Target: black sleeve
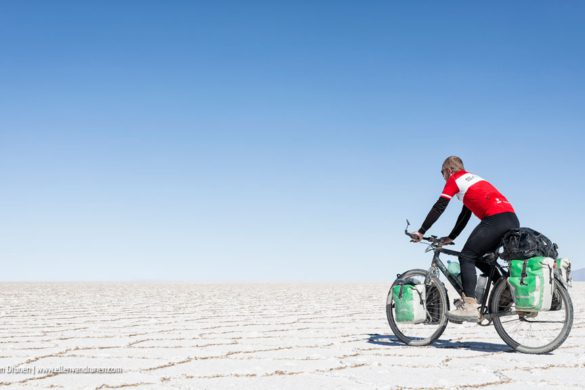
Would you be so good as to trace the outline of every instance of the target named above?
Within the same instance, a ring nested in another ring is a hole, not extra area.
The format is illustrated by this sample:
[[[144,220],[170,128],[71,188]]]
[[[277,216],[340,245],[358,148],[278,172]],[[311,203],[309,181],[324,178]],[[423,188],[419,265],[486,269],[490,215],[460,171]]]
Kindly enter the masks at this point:
[[[460,234],[467,224],[471,216],[471,211],[465,206],[464,205],[458,217],[456,224],[452,231],[449,235],[448,237],[453,240]]]
[[[432,208],[428,214],[421,227],[418,231],[423,234],[435,223],[444,211],[449,203],[449,199],[444,198],[440,197],[438,201],[434,204]]]

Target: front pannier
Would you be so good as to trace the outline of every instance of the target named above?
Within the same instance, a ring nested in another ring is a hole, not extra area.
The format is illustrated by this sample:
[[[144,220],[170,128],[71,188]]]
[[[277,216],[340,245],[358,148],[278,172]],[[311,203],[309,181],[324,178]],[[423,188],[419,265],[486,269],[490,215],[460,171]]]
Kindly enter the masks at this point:
[[[401,323],[409,323],[416,324],[425,322],[427,318],[427,314],[425,306],[425,288],[424,284],[418,284],[414,281],[410,279],[398,279],[392,290],[393,298],[395,305],[395,321]]]

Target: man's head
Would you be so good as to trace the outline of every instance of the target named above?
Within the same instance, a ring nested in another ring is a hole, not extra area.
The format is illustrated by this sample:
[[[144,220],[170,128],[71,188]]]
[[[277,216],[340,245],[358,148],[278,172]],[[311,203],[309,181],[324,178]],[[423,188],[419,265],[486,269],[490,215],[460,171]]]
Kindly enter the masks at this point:
[[[465,169],[462,161],[460,157],[454,156],[449,156],[444,162],[442,166],[441,173],[446,181],[450,176],[456,172]]]

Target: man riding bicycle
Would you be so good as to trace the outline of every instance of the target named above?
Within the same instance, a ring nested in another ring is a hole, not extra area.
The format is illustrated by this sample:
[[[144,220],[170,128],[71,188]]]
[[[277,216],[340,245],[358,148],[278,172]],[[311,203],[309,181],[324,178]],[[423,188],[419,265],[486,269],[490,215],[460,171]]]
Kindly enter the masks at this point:
[[[411,235],[413,240],[417,242],[421,240],[425,232],[435,223],[446,208],[451,198],[456,195],[463,203],[463,208],[457,219],[455,226],[448,236],[441,238],[443,244],[451,243],[464,229],[473,213],[481,220],[480,224],[474,229],[464,246],[459,257],[463,290],[463,304],[446,314],[449,319],[456,322],[467,321],[479,321],[478,305],[475,295],[476,281],[476,266],[483,272],[487,274],[490,268],[488,264],[479,260],[485,253],[496,250],[506,232],[511,229],[519,228],[520,224],[511,204],[493,185],[476,175],[465,171],[462,160],[456,156],[450,156],[443,163],[441,173],[445,180],[446,184],[438,200],[431,209],[419,230]]]

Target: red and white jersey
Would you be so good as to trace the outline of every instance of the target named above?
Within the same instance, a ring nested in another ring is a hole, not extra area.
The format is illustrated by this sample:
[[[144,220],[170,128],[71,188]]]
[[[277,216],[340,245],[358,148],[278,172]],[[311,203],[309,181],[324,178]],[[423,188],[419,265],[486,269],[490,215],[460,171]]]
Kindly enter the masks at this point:
[[[478,176],[470,173],[464,170],[460,170],[452,175],[447,181],[442,193],[441,197],[449,199],[456,195],[463,203],[468,208],[481,220],[486,217],[506,212],[515,212],[512,206],[507,200],[495,187],[485,180]]]

